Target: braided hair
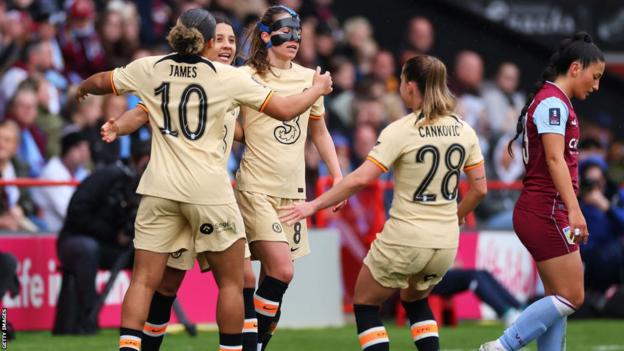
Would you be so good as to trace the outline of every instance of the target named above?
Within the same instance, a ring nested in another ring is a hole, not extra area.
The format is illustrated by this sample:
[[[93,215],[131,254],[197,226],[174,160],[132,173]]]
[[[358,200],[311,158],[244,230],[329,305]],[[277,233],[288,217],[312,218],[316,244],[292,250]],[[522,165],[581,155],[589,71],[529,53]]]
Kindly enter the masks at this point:
[[[605,60],[602,51],[594,44],[590,35],[585,32],[578,32],[571,37],[562,40],[556,52],[554,52],[550,58],[548,65],[543,72],[540,80],[536,82],[532,91],[527,97],[526,102],[520,113],[516,127],[516,134],[512,140],[508,143],[508,153],[513,156],[512,146],[514,141],[524,132],[524,119],[529,108],[535,96],[542,88],[547,81],[553,81],[560,75],[565,75],[568,71],[571,64],[575,61],[579,61],[583,69],[596,62],[604,62]]]

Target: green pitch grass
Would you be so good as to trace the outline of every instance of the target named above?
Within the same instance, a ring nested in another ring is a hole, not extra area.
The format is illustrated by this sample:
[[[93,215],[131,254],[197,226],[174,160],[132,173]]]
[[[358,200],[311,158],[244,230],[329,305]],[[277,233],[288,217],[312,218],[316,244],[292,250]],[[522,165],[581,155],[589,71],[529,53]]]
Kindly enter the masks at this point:
[[[268,349],[277,351],[356,351],[360,349],[355,336],[355,326],[350,325],[341,328],[303,330],[294,330],[280,329]],[[89,337],[54,337],[48,332],[19,332],[16,340],[8,343],[8,350],[65,351],[79,350],[92,351],[108,351],[117,350],[118,335],[116,330],[103,330],[98,335]],[[568,326],[567,351],[624,351],[624,321],[596,320],[594,321],[571,321]],[[503,329],[501,324],[484,325],[466,322],[455,328],[445,327],[440,331],[442,351],[475,351],[482,342],[496,338]],[[213,351],[218,349],[218,340],[216,332],[205,331],[193,338],[183,333],[178,333],[167,335],[161,349],[165,351]],[[416,350],[410,340],[408,329],[394,326],[387,322],[391,342],[391,350]],[[533,344],[524,350],[537,350]]]

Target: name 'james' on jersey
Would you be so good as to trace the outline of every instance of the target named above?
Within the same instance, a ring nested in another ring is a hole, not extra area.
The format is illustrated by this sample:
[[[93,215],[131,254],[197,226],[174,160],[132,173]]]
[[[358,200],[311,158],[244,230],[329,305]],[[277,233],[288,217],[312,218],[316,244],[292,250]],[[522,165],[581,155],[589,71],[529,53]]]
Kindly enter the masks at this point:
[[[409,246],[429,248],[454,248],[458,247],[459,230],[457,214],[457,196],[461,170],[468,170],[483,164],[483,158],[476,133],[469,125],[455,116],[441,117],[430,123],[419,113],[413,113],[392,123],[381,132],[377,144],[369,154],[368,159],[376,164],[384,171],[394,168],[394,191],[393,200],[388,219],[380,236],[386,242]]]
[[[227,112],[240,105],[262,110],[270,99],[272,91],[253,80],[249,74],[230,66],[208,60],[199,56],[184,56],[177,54],[147,57],[136,60],[124,67],[118,68],[112,72],[111,81],[115,93],[133,92],[137,94],[150,112],[149,117],[152,130],[152,150],[150,162],[141,179],[137,192],[143,194],[194,204],[222,204],[235,202],[231,185],[225,167],[226,150],[230,145],[224,145],[224,119]]]
[[[246,108],[242,108],[243,121],[246,149],[237,174],[237,188],[242,191],[255,192],[288,199],[305,199],[305,170],[304,151],[309,119],[321,119],[324,113],[323,97],[320,97],[310,108],[300,115],[289,121],[282,122],[269,117],[265,114]],[[264,78],[256,74],[253,68],[246,66],[239,68],[253,75],[254,78],[282,95],[286,96],[299,93],[312,86],[314,71],[293,63],[291,69],[270,68],[274,73],[268,72]]]

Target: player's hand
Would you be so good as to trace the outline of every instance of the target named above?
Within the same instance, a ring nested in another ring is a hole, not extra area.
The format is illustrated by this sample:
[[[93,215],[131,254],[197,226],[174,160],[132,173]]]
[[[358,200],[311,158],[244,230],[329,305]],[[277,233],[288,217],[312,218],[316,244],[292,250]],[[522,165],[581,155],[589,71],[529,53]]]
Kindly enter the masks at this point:
[[[460,226],[464,225],[466,220],[465,217],[460,217],[458,214],[458,225]]]
[[[574,242],[577,244],[583,243],[587,243],[589,235],[586,222],[584,217],[580,209],[576,209],[578,210],[569,211],[568,218],[569,216],[570,234]]]
[[[343,200],[343,201],[332,207],[332,212],[337,212],[343,208],[347,205],[347,199]],[[335,177],[333,181],[333,186],[334,186],[342,180],[342,177]]]
[[[103,124],[100,130],[100,132],[102,140],[108,143],[111,143],[117,139],[119,129],[115,119],[111,118],[107,122]]]
[[[319,88],[322,94],[322,95],[326,95],[332,92],[333,90],[332,86],[333,82],[331,76],[328,72],[321,74],[321,68],[317,66],[316,71],[314,75],[313,81],[313,85]]]
[[[294,204],[288,206],[284,206],[279,208],[279,217],[280,221],[289,225],[293,225],[301,220],[310,216],[314,214],[316,210],[315,206],[310,202],[302,202]]]

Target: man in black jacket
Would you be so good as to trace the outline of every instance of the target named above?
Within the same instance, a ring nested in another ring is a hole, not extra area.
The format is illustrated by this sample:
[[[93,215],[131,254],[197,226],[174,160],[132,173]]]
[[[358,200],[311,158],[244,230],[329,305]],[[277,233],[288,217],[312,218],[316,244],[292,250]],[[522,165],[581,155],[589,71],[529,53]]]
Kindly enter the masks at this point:
[[[96,304],[98,297],[95,287],[97,269],[110,269],[123,254],[131,250],[135,216],[139,201],[139,197],[135,192],[138,181],[149,160],[149,144],[138,144],[133,152],[132,159],[129,166],[118,163],[107,166],[93,173],[79,185],[70,202],[65,221],[57,242],[57,250],[63,272],[63,281],[58,303],[53,334],[91,334],[97,331],[97,321],[89,318]],[[125,266],[130,269],[133,261],[129,260]]]

